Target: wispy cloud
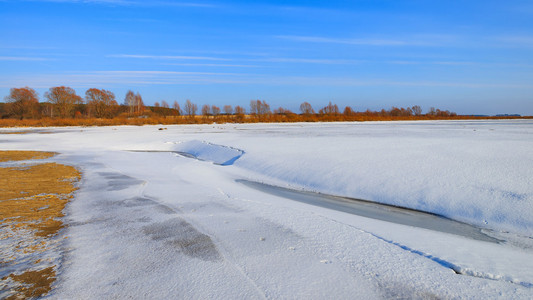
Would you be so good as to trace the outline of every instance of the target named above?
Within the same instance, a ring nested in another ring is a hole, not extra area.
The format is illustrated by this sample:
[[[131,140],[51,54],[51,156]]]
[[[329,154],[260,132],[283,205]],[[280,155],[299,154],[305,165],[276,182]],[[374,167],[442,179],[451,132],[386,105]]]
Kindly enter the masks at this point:
[[[43,61],[52,60],[48,58],[38,57],[29,57],[11,56],[0,56],[0,61]]]
[[[438,65],[459,66],[465,66],[480,65],[482,64],[477,62],[463,61],[423,61],[401,60],[395,60],[393,61],[387,61],[386,63],[398,65]]]
[[[285,77],[252,77],[248,79],[248,84],[252,83],[262,85],[283,85],[306,86],[348,87],[361,87],[365,86],[374,87],[438,87],[455,88],[478,89],[496,88],[499,89],[526,89],[533,90],[533,84],[496,83],[470,82],[438,81],[425,81],[421,80],[411,81],[405,81],[381,79],[377,79],[369,80],[361,78],[339,77],[284,76]]]
[[[509,83],[442,81],[405,81],[381,79],[368,80],[363,78],[307,76],[281,76],[241,73],[198,72],[150,71],[127,71],[118,70],[112,71],[74,72],[65,73],[19,76],[0,76],[0,88],[11,88],[15,86],[30,86],[36,88],[47,88],[60,85],[66,85],[76,88],[107,87],[112,88],[122,86],[142,85],[146,86],[163,85],[193,85],[224,84],[270,86],[316,86],[339,87],[357,87],[361,86],[384,87],[396,86],[401,87],[439,87],[473,89],[522,89],[533,90],[533,84]]]
[[[248,68],[263,68],[266,66],[255,65],[235,64],[220,64],[200,63],[165,63],[162,65],[182,66],[203,67],[227,67]]]
[[[512,35],[508,36],[502,36],[494,38],[498,43],[498,46],[509,47],[522,47],[533,48],[533,36],[526,35],[526,36],[515,35]]]
[[[60,85],[66,85],[77,88],[104,87],[110,87],[134,85],[155,85],[186,84],[222,83],[235,82],[241,82],[241,80],[235,79],[240,77],[245,78],[248,74],[213,72],[185,72],[163,71],[129,71],[118,70],[114,71],[69,72],[63,73],[0,77],[0,87],[9,88],[16,86],[31,86],[35,88],[47,88]]]
[[[91,4],[113,5],[128,6],[150,6],[183,7],[187,7],[210,8],[218,6],[211,3],[196,2],[164,1],[152,1],[130,0],[23,0],[29,2],[45,2],[68,3]]]
[[[405,41],[392,39],[361,39],[339,38],[318,37],[314,36],[283,36],[276,36],[276,38],[288,40],[301,42],[322,43],[344,44],[351,45],[357,45],[380,46],[404,46],[410,44]]]
[[[192,2],[167,1],[146,1],[142,0],[144,1],[136,1],[139,5],[156,6],[166,6],[187,7],[209,8],[219,7],[217,6],[220,6],[212,3]]]
[[[216,57],[198,56],[179,56],[157,55],[136,55],[124,54],[120,54],[118,55],[107,55],[107,57],[118,58],[125,58],[142,59],[146,59],[169,60],[197,60],[218,61],[229,61],[232,59],[220,58]]]
[[[230,73],[208,72],[189,72],[167,71],[126,71],[118,70],[116,71],[97,71],[89,72],[93,74],[121,76],[141,76],[164,75],[239,75],[235,73]]]
[[[303,58],[259,58],[257,59],[248,59],[248,61],[266,62],[279,63],[288,63],[311,64],[330,64],[332,65],[359,64],[365,61],[354,60],[338,59],[325,59]]]
[[[363,38],[339,38],[331,37],[309,36],[287,35],[279,35],[274,37],[276,38],[298,42],[317,43],[340,44],[362,46],[387,46],[391,47],[396,46],[396,47],[407,46],[429,46],[433,47],[436,46],[451,45],[457,42],[460,38],[456,36],[437,34],[417,34],[408,37],[400,38],[371,38],[367,37]]]

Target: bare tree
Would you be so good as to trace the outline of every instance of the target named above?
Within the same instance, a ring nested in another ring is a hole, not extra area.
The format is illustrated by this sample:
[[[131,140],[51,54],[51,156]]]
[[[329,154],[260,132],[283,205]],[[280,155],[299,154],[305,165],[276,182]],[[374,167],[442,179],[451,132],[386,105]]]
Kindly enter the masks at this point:
[[[263,100],[258,106],[258,114],[261,115],[266,115],[271,113],[270,106],[270,105],[266,103],[267,102]],[[259,104],[259,101],[258,102]]]
[[[351,116],[355,114],[355,113],[351,107],[350,106],[346,106],[343,112],[344,115],[347,116]]]
[[[223,108],[225,114],[230,115],[233,113],[233,107],[230,105],[225,105]]]
[[[258,115],[263,116],[271,113],[270,108],[270,106],[265,102],[267,101],[256,100],[252,100],[250,103],[250,113],[253,115]]]
[[[184,108],[185,112],[189,117],[193,117],[196,115],[197,109],[197,105],[191,102],[191,101],[187,99]]]
[[[157,100],[154,104],[155,109],[156,108],[159,108],[160,106],[160,104]]]
[[[8,104],[8,111],[12,114],[22,119],[30,117],[35,117],[37,113],[38,109],[38,96],[35,90],[31,88],[27,87],[21,88],[14,88],[10,89],[10,94],[4,98]]]
[[[74,109],[76,105],[82,103],[82,98],[76,94],[75,90],[69,87],[62,86],[58,87],[52,87],[45,93],[45,97],[50,103],[54,105],[54,108],[58,113],[60,117],[64,118],[73,116]]]
[[[87,90],[85,97],[89,112],[89,115],[94,114],[95,117],[100,118],[112,118],[115,114],[117,110],[118,105],[115,99],[115,95],[110,91],[102,89],[90,88],[92,89]]]
[[[52,104],[48,102],[44,102],[46,103],[42,103],[41,111],[42,115],[46,116],[53,117],[53,104]]]
[[[250,113],[251,115],[255,115],[258,114],[258,109],[257,102],[258,104],[259,100],[251,100],[250,103]]]
[[[202,115],[205,117],[209,116],[211,114],[211,110],[210,106],[206,104],[207,105],[203,105],[201,111]]]
[[[240,106],[235,106],[235,114],[241,116],[245,115],[246,112],[245,111],[244,107]]]
[[[414,115],[416,116],[420,116],[422,113],[422,108],[420,106],[416,105],[411,108],[411,109]]]
[[[315,114],[315,112],[310,103],[306,102],[303,102],[300,106],[300,110],[302,114],[306,115]]]
[[[136,96],[133,91],[129,90],[128,91],[126,94],[124,104],[128,106],[130,115],[133,115],[136,109]]]
[[[142,98],[139,92],[137,92],[135,96],[134,105],[135,103],[135,112],[139,113],[139,114],[143,112],[144,108],[144,103]]]
[[[336,104],[332,104],[331,100],[328,105],[323,108],[319,111],[320,114],[333,115],[338,115],[339,113],[339,109],[337,105]]]
[[[211,108],[211,112],[213,116],[216,116],[220,114],[220,108],[214,105]]]
[[[181,115],[182,113],[179,103],[176,101],[174,101],[173,105],[173,109],[175,110],[177,115]]]
[[[282,107],[278,107],[278,108],[273,110],[273,113],[279,115],[284,115],[293,114],[293,112],[289,110]]]

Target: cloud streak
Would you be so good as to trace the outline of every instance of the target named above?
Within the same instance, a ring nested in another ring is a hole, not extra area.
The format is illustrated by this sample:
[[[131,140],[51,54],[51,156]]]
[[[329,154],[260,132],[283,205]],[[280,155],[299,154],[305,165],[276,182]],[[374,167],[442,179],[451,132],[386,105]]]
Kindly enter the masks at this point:
[[[401,81],[381,79],[367,80],[359,78],[340,77],[286,76],[280,76],[240,73],[197,72],[151,71],[129,71],[118,70],[114,71],[103,71],[81,72],[19,76],[0,77],[0,88],[10,88],[18,86],[30,86],[36,88],[48,88],[53,86],[64,85],[76,88],[109,87],[141,85],[147,86],[160,85],[203,85],[222,84],[276,86],[317,86],[340,87],[389,87],[393,86],[400,87],[436,87],[478,89],[522,89],[533,90],[533,84],[527,84],[476,82],[423,81]]]
[[[164,7],[183,7],[212,8],[217,6],[209,3],[195,2],[186,2],[164,1],[149,1],[127,0],[24,0],[30,2],[43,2],[62,3],[85,4],[111,5],[118,6],[141,6]]]
[[[299,42],[321,43],[340,44],[355,45],[378,46],[405,46],[410,44],[405,41],[390,39],[360,39],[338,38],[321,37],[311,36],[286,36],[282,35],[275,38],[289,40]]]
[[[496,37],[495,39],[499,44],[499,46],[506,47],[520,47],[533,48],[533,36],[519,36],[515,35],[513,36],[504,36]]]
[[[358,46],[390,47],[421,46],[433,47],[437,46],[450,45],[459,40],[459,37],[450,35],[428,34],[424,34],[422,35],[414,35],[408,38],[397,39],[383,38],[335,38],[331,37],[309,36],[287,35],[280,35],[276,36],[274,38],[298,42],[332,44],[340,44]]]
[[[226,64],[206,63],[166,63],[162,65],[182,66],[201,67],[227,67],[248,68],[265,68],[266,66],[255,65],[235,64]]]
[[[258,59],[249,59],[248,61],[266,62],[279,63],[287,63],[310,64],[343,65],[352,64],[359,64],[365,61],[354,60],[336,59],[323,59],[301,58],[260,58]]]
[[[9,56],[0,56],[0,61],[47,61],[52,59],[40,57],[27,57]]]
[[[197,60],[218,61],[229,61],[232,59],[220,58],[216,57],[196,56],[179,56],[157,55],[138,55],[124,54],[121,54],[117,55],[109,55],[106,57],[117,58],[122,58],[143,59],[166,60]]]

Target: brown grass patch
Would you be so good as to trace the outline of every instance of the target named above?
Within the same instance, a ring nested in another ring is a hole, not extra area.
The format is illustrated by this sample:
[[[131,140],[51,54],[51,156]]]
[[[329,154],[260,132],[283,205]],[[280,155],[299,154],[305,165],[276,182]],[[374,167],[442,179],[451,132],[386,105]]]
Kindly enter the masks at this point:
[[[26,134],[31,133],[31,131],[0,131],[0,134]]]
[[[20,284],[16,289],[17,293],[6,298],[6,300],[24,299],[31,298],[36,298],[46,294],[51,290],[51,285],[55,279],[56,274],[52,266],[42,270],[36,271],[27,271],[19,275],[15,275],[13,274],[9,275],[9,278],[16,282]]]
[[[198,124],[229,123],[269,123],[314,122],[342,122],[385,121],[404,121],[427,120],[475,120],[498,119],[533,119],[533,116],[516,117],[514,116],[500,116],[496,117],[486,116],[470,116],[466,115],[450,116],[421,115],[419,116],[393,116],[387,113],[375,112],[358,112],[350,115],[340,114],[316,114],[304,115],[291,113],[281,114],[253,115],[229,115],[203,116],[197,115],[193,117],[185,116],[161,116],[155,115],[139,117],[127,117],[121,116],[109,119],[87,118],[67,118],[63,119],[57,118],[26,119],[22,120],[18,119],[0,119],[0,128],[5,127],[47,127],[70,126],[92,126],[147,125]]]
[[[59,243],[55,237],[63,225],[60,218],[64,216],[62,211],[75,190],[74,182],[78,181],[80,177],[79,171],[73,167],[54,163],[46,163],[34,165],[23,164],[19,166],[0,168],[0,242],[10,242],[6,247],[5,256],[0,260],[0,264],[17,270],[2,279],[2,285],[7,286],[10,290],[9,294],[0,295],[16,299],[21,299],[41,296],[51,291],[51,285],[55,279],[55,264],[49,260],[43,260],[38,254],[50,251],[56,251]],[[0,151],[0,161],[38,159],[51,157],[55,153],[46,153],[18,151]],[[29,263],[20,263],[27,260]]]
[[[38,159],[45,159],[53,156],[57,154],[56,153],[50,152],[28,151],[0,151],[0,162],[13,161],[27,160]]]

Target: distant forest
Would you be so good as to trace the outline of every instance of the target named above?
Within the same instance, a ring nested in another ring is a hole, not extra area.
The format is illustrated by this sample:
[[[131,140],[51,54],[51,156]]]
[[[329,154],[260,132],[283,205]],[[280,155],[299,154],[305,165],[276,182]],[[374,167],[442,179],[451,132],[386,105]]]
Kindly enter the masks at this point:
[[[456,113],[431,107],[425,114],[418,105],[406,108],[399,107],[393,107],[387,110],[383,109],[379,111],[356,111],[348,105],[341,110],[337,105],[331,102],[317,110],[308,102],[302,102],[297,113],[281,107],[272,109],[266,101],[256,100],[250,101],[249,107],[225,105],[221,107],[205,104],[200,108],[194,103],[187,99],[181,106],[176,100],[171,105],[165,101],[157,102],[152,106],[145,106],[141,94],[128,90],[122,103],[117,102],[115,94],[107,90],[92,88],[87,90],[84,97],[78,96],[73,88],[63,86],[50,88],[44,95],[46,102],[39,102],[39,97],[36,91],[30,87],[12,88],[9,95],[5,97],[5,103],[0,103],[0,126],[87,126],[165,124],[233,123],[274,122],[320,122],[343,121],[425,120],[492,118],[494,117],[457,115]],[[520,116],[499,116],[496,118],[517,118]]]

